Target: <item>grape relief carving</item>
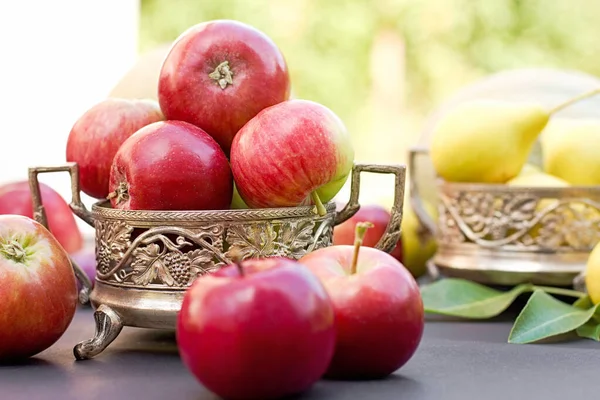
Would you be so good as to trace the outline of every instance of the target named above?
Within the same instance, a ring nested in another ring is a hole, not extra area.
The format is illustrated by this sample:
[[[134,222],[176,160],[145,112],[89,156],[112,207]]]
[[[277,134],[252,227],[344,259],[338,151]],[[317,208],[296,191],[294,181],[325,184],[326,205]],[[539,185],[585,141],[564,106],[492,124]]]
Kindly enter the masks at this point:
[[[189,287],[198,276],[211,272],[230,262],[233,252],[241,254],[243,259],[276,256],[298,259],[308,252],[331,244],[333,231],[331,225],[331,219],[295,218],[288,220],[245,223],[215,224],[192,228],[166,227],[144,228],[133,237],[134,228],[124,222],[116,221],[97,223],[97,244],[98,278],[102,281],[123,286],[140,287],[151,287],[165,289],[179,289]]]

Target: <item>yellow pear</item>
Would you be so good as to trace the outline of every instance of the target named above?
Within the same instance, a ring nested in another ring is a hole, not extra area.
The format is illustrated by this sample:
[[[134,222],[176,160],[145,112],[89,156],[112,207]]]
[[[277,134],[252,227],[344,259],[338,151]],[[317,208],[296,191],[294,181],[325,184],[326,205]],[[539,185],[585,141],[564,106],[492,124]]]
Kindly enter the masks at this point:
[[[475,100],[461,104],[442,118],[433,133],[431,141],[430,155],[437,174],[447,181],[458,182],[503,183],[519,174],[526,162],[533,145],[549,119],[549,113],[541,105],[534,103],[518,103],[495,100]]]
[[[539,173],[539,172],[543,172],[541,168],[535,165],[528,163],[526,163],[521,170],[518,176],[522,176]]]
[[[596,304],[600,303],[600,244],[597,244],[593,249],[588,257],[585,270],[585,283],[587,291],[593,303]]]
[[[539,172],[532,172],[519,175],[506,183],[510,186],[527,187],[564,187],[569,186],[568,182],[562,179],[541,171]]]
[[[426,262],[434,255],[437,250],[437,244],[433,236],[426,237],[424,242],[421,240],[423,227],[421,226],[417,217],[409,203],[405,203],[403,210],[402,229],[401,235],[402,239],[403,264],[415,277],[419,277],[425,274],[426,270]],[[424,205],[426,210],[433,219],[437,221],[437,209],[427,202]]]
[[[565,180],[573,185],[600,185],[600,119],[579,119],[553,118],[548,124],[540,138],[542,149],[544,170],[549,173]]]

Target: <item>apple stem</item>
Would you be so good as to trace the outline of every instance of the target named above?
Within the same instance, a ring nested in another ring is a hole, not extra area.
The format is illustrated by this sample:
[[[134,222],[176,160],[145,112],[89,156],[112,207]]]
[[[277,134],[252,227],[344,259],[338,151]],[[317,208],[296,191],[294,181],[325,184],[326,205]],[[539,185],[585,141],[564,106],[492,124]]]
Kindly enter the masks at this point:
[[[11,242],[1,244],[0,251],[2,253],[8,258],[16,262],[21,263],[25,261],[27,255],[26,252],[18,241],[14,240],[9,241]]]
[[[322,202],[317,192],[318,191],[314,191],[312,192],[311,193],[311,198],[317,209],[317,212],[321,217],[326,215],[327,211]]]
[[[222,61],[214,70],[214,71],[209,74],[209,78],[214,79],[223,91],[226,88],[228,84],[231,85],[233,84],[233,71],[230,69],[228,61]]]
[[[575,103],[598,94],[600,94],[600,88],[596,88],[596,89],[589,91],[574,97],[552,108],[549,112],[550,115],[554,114],[561,110],[570,106]]]
[[[352,262],[351,267],[351,275],[355,274],[357,271],[358,258],[360,249],[363,243],[364,237],[368,229],[374,226],[371,222],[366,221],[357,223],[355,230],[354,250]]]
[[[230,249],[228,253],[233,263],[237,268],[239,273],[241,277],[245,276],[245,272],[242,266],[243,256],[241,251],[237,248],[232,248],[234,249]]]

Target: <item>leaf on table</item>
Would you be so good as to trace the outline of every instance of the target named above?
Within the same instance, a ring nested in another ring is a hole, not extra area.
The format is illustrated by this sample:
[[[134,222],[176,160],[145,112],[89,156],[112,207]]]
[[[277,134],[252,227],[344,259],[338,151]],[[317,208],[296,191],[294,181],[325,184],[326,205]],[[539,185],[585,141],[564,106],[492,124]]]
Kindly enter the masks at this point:
[[[498,315],[508,308],[520,294],[532,290],[533,286],[529,284],[518,285],[509,291],[499,291],[471,281],[453,278],[447,278],[422,287],[421,292],[426,312],[444,315],[475,319],[487,319]]]
[[[574,307],[586,310],[593,307],[594,305],[588,295],[586,295],[576,300],[573,304]]]
[[[595,320],[591,320],[577,328],[576,332],[579,337],[590,339],[597,341],[600,341],[600,324]]]
[[[558,300],[542,290],[539,289],[534,292],[517,318],[511,330],[508,340],[509,343],[522,344],[535,342],[558,335],[573,331],[585,324],[593,317],[596,307],[586,309],[582,309]]]

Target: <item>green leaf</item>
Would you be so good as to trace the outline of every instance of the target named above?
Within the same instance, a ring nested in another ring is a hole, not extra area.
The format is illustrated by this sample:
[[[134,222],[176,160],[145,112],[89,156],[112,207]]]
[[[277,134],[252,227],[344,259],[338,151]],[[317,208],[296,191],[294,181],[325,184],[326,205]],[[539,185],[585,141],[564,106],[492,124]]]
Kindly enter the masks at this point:
[[[574,307],[579,308],[585,310],[592,308],[594,305],[591,300],[589,296],[585,296],[580,298],[576,300],[573,304]]]
[[[471,281],[453,278],[447,278],[422,287],[421,292],[426,312],[444,315],[475,319],[484,319],[493,317],[498,315],[508,308],[520,294],[532,290],[533,286],[529,284],[518,285],[509,291],[499,291]]]
[[[592,319],[591,319],[584,324],[577,328],[576,332],[579,337],[600,341],[600,315],[599,308],[595,308],[595,311]],[[586,310],[595,307],[589,296],[586,296],[579,299],[573,303],[573,306],[582,309]]]
[[[573,331],[586,323],[593,317],[596,307],[593,307],[585,310],[565,303],[558,300],[541,290],[535,290],[524,308],[516,319],[509,336],[508,341],[510,343],[522,344],[536,342],[543,339]]]
[[[576,332],[579,337],[590,339],[597,341],[600,341],[600,324],[595,320],[591,320],[577,328]]]

